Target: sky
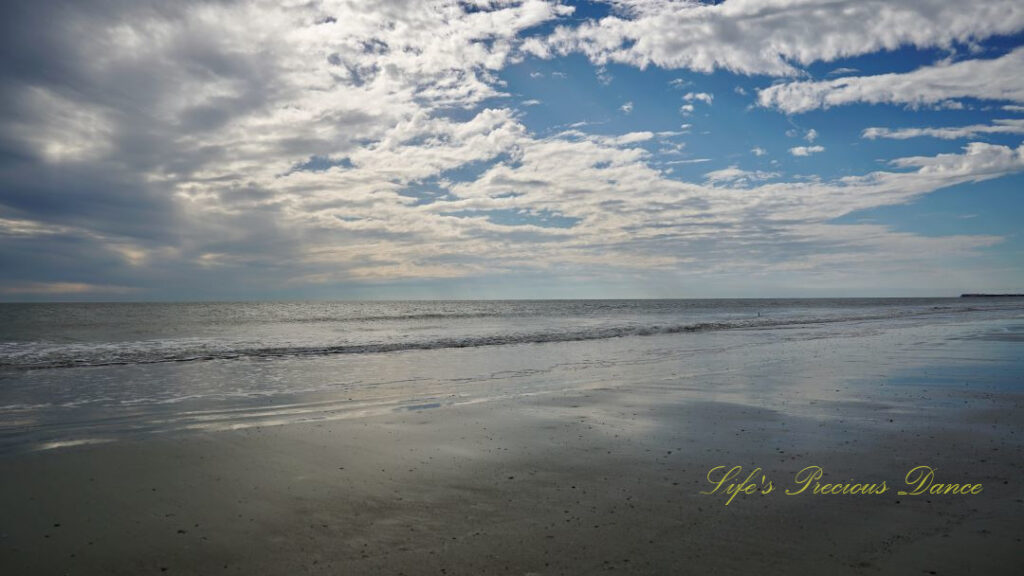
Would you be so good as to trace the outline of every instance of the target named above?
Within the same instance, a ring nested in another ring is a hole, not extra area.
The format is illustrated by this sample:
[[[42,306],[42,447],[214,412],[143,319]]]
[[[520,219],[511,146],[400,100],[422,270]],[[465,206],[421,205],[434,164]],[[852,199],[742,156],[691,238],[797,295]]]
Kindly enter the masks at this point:
[[[1024,292],[1024,4],[1017,0],[728,0],[717,2],[650,0],[285,1],[14,0],[0,10],[0,300],[150,300],[938,296],[972,292]]]

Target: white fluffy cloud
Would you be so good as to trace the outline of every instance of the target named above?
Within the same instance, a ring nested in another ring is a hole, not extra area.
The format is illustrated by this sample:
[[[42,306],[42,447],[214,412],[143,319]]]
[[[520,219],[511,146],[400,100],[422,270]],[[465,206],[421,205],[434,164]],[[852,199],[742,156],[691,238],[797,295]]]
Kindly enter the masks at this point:
[[[710,105],[713,103],[713,95],[709,93],[703,92],[688,92],[683,96],[683,100],[689,102],[698,101]]]
[[[775,108],[787,113],[799,113],[855,103],[886,104],[900,104],[912,106],[941,105],[957,98],[970,98],[1024,102],[1024,47],[997,58],[967,60],[954,63],[942,63],[917,69],[911,72],[849,77],[825,81],[804,81],[779,84],[760,90],[758,97],[759,105]]]
[[[671,168],[711,160],[684,156],[683,131],[642,131],[597,135],[579,129],[531,133],[497,72],[529,53],[548,56],[564,49],[585,51],[595,60],[789,74],[793,65],[907,43],[932,47],[1018,27],[1020,9],[1000,1],[976,7],[969,22],[938,3],[816,2],[618,3],[619,15],[545,38],[521,38],[523,32],[566,16],[572,9],[541,0],[481,0],[474,2],[300,3],[284,6],[269,0],[155,9],[140,2],[69,3],[63,11],[41,10],[38,44],[14,35],[4,47],[26,63],[0,83],[0,143],[13,152],[0,189],[0,235],[5,257],[23,274],[11,285],[44,293],[50,285],[69,293],[170,285],[190,281],[240,289],[263,284],[283,291],[293,286],[499,275],[541,270],[580,275],[824,269],[859,261],[912,262],[952,253],[967,253],[1000,240],[990,236],[925,238],[868,225],[834,225],[831,220],[854,211],[912,200],[939,188],[1023,171],[1022,149],[973,143],[961,153],[900,159],[888,170],[846,179],[787,181],[784,173],[733,166],[706,173],[704,182],[685,182]],[[691,91],[682,96],[682,114],[713,102],[710,92]],[[824,151],[820,145],[791,148],[795,156]],[[38,283],[57,269],[67,276],[57,283]],[[562,72],[547,72],[543,80],[564,84]]]
[[[975,0],[960,2],[931,0],[731,0],[717,4],[692,1],[636,0],[610,0],[617,14],[575,27],[561,26],[549,37],[547,54],[580,51],[596,63],[620,62],[640,67],[686,68],[706,72],[721,69],[748,74],[797,75],[795,66],[904,47],[947,47],[956,42],[968,42],[1000,34],[1008,34],[1024,29],[1024,6],[1017,0]]]

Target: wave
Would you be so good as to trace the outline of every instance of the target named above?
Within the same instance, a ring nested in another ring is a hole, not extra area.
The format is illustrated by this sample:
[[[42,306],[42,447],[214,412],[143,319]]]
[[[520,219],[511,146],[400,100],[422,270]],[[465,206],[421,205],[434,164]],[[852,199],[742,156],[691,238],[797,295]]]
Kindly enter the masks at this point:
[[[387,353],[406,351],[585,341],[626,337],[664,335],[743,329],[773,329],[847,322],[881,320],[975,311],[969,308],[957,309],[935,307],[928,310],[904,310],[881,313],[822,317],[764,318],[688,323],[654,323],[646,325],[620,325],[580,328],[562,326],[525,332],[486,335],[437,337],[419,340],[321,345],[256,346],[226,342],[191,342],[157,341],[38,346],[28,343],[1,346],[7,349],[0,352],[0,370],[26,370],[226,360]]]

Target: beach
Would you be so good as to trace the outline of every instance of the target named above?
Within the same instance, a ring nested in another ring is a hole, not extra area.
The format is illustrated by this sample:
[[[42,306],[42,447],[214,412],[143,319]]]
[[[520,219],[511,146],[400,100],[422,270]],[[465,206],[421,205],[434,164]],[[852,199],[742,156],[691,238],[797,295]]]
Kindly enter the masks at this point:
[[[339,576],[590,576],[594,574],[728,576],[1024,576],[1024,11],[1023,0],[554,0],[308,1],[10,0],[0,6],[0,576]]]
[[[0,571],[6,574],[667,574],[795,574],[1016,574],[1024,561],[1024,491],[1021,480],[1024,433],[1024,314],[1012,305],[925,313],[940,306],[927,301],[906,314],[846,314],[765,324],[783,313],[770,305],[748,322],[704,330],[649,330],[590,338],[565,338],[464,346],[417,346],[355,354],[281,354],[167,362],[96,362],[89,366],[8,367],[0,382],[4,389],[0,492]],[[905,475],[919,465],[934,469],[934,484],[982,485],[974,494],[910,494]],[[733,496],[712,481],[736,465],[758,486]],[[822,469],[821,484],[850,486],[819,494],[795,481],[808,466]],[[886,492],[866,495],[851,487],[883,482]],[[103,393],[67,391],[81,378]],[[66,399],[59,407],[38,401],[42,394]]]

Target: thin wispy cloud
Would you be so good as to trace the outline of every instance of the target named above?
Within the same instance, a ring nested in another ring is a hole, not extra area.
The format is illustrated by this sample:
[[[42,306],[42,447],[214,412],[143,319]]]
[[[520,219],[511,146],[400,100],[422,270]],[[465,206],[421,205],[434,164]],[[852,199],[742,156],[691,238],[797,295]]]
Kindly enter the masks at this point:
[[[812,146],[803,146],[793,147],[789,149],[789,153],[794,156],[804,157],[823,152],[825,151],[825,147],[818,145]]]
[[[903,140],[921,137],[929,137],[950,140],[973,138],[987,134],[1024,134],[1024,119],[995,119],[992,124],[984,125],[972,125],[956,127],[934,127],[893,129],[882,127],[872,127],[864,129],[862,136],[868,139],[884,138],[889,139]]]

